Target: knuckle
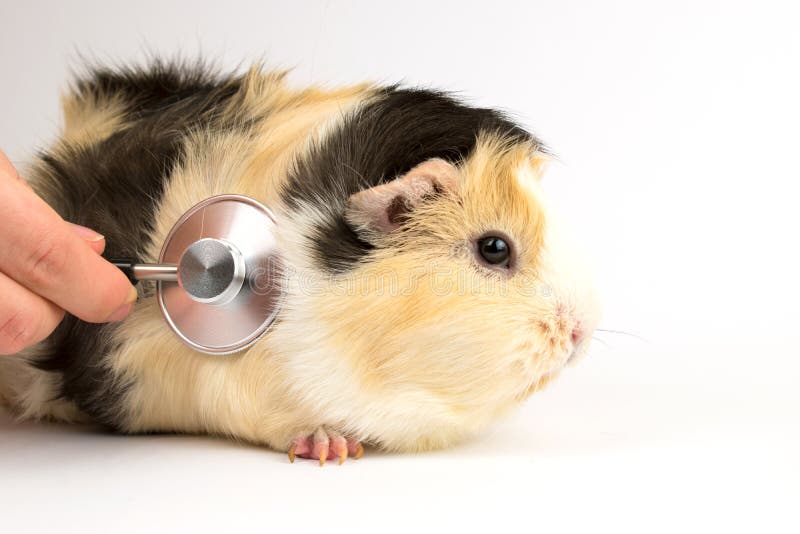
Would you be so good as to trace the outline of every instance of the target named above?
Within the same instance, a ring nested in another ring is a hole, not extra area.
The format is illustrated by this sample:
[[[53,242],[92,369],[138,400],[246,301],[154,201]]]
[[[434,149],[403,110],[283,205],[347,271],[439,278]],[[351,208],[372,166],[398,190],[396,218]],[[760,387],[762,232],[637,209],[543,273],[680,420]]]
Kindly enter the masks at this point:
[[[50,239],[43,239],[35,248],[33,252],[28,258],[24,265],[24,274],[27,280],[37,287],[50,285],[64,269],[68,260],[65,248],[60,244]]]
[[[35,337],[38,330],[38,322],[35,317],[26,315],[21,312],[12,312],[10,316],[0,320],[0,352],[11,354],[18,352],[37,341]]]

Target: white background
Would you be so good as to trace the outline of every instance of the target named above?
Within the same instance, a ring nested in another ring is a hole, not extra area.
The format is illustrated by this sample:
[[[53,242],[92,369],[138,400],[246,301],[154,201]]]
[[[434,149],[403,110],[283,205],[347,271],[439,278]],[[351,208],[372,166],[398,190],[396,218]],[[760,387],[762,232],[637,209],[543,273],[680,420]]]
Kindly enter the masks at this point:
[[[361,461],[320,469],[309,461],[290,465],[282,454],[204,437],[113,437],[82,428],[0,422],[0,528],[3,532],[302,531],[372,531],[420,529],[513,531],[797,531],[800,490],[800,351],[798,347],[798,191],[800,149],[800,17],[790,2],[482,2],[297,2],[293,3],[216,1],[50,2],[0,0],[0,145],[17,164],[56,136],[59,123],[58,94],[82,55],[105,61],[140,59],[151,53],[205,54],[230,67],[263,57],[276,66],[294,67],[293,82],[351,83],[367,79],[455,89],[475,103],[505,108],[540,135],[560,157],[545,179],[550,196],[567,215],[593,261],[605,303],[604,327],[641,336],[601,333],[589,357],[532,400],[515,417],[499,422],[480,438],[452,450],[415,456],[384,455],[370,450]]]

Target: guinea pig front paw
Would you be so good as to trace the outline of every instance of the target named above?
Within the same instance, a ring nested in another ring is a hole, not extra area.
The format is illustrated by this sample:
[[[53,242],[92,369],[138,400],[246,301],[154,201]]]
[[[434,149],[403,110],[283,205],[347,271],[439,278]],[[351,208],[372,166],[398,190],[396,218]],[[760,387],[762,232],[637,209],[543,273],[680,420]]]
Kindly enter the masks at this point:
[[[299,436],[293,439],[288,452],[289,461],[293,463],[296,457],[318,460],[320,466],[324,465],[327,459],[338,457],[340,466],[351,454],[356,460],[362,456],[364,450],[359,441],[347,438],[335,431],[320,426],[314,433]]]

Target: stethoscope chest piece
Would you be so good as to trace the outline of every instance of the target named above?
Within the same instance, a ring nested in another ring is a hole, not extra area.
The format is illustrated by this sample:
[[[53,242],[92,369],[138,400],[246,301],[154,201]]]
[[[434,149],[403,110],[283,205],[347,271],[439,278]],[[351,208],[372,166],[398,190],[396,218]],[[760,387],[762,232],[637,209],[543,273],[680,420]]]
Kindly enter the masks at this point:
[[[251,198],[238,195],[218,195],[204,200],[187,211],[176,223],[166,238],[159,257],[159,264],[177,264],[177,281],[157,281],[157,297],[164,318],[177,335],[188,345],[199,351],[210,354],[226,354],[247,348],[265,333],[277,315],[281,296],[280,281],[280,263],[275,234],[275,220],[267,208]]]

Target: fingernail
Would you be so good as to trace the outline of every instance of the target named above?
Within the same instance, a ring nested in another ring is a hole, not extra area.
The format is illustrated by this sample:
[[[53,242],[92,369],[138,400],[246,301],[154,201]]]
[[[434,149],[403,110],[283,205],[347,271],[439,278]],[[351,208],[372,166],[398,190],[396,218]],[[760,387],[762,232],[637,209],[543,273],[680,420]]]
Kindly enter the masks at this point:
[[[136,288],[137,287],[131,286],[129,293],[126,300],[126,303],[134,304],[137,301],[138,297],[138,292]]]
[[[118,308],[107,318],[107,322],[113,322],[120,321],[127,317],[132,310],[138,297],[138,293],[135,287],[131,287],[130,291],[125,303]]]
[[[96,242],[104,239],[104,236],[87,227],[72,223],[68,223],[72,228],[75,233],[83,239],[90,242]]]

